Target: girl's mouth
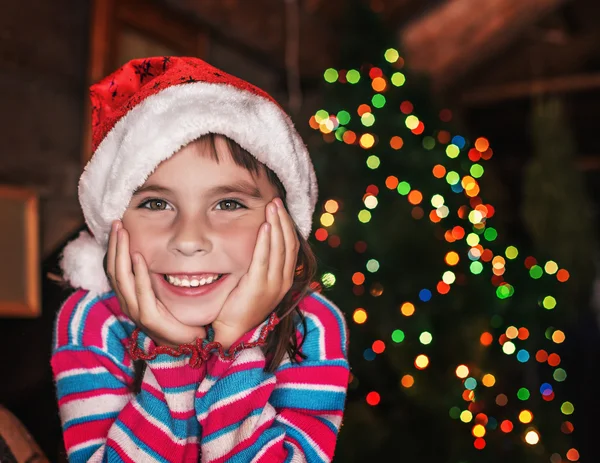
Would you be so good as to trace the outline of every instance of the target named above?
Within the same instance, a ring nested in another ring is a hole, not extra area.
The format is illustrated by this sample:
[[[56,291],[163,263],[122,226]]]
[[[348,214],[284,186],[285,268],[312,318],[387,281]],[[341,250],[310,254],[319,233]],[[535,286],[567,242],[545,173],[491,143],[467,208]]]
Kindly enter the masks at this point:
[[[194,277],[181,276],[181,277],[164,274],[163,277],[168,283],[174,286],[181,287],[192,287],[194,288],[212,284],[222,278],[224,274],[205,274],[202,276],[192,276]]]
[[[195,297],[204,295],[217,289],[227,278],[230,274],[219,274],[205,275],[201,278],[193,277],[185,277],[181,276],[177,277],[163,273],[162,278],[159,278],[166,290],[178,296]]]

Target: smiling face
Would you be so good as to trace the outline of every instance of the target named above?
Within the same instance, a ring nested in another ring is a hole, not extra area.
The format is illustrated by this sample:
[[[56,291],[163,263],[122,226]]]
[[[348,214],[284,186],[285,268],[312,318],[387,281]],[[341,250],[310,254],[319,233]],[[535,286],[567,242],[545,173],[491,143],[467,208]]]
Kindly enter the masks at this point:
[[[147,263],[155,295],[180,322],[194,326],[206,325],[215,319],[229,294],[236,286],[250,266],[259,228],[266,221],[265,209],[267,204],[277,196],[277,191],[262,168],[257,175],[236,164],[230,153],[226,140],[219,136],[214,137],[218,161],[213,158],[213,148],[208,137],[191,143],[160,165],[141,187],[135,192],[122,219],[123,225],[130,235],[130,253],[140,252]]]

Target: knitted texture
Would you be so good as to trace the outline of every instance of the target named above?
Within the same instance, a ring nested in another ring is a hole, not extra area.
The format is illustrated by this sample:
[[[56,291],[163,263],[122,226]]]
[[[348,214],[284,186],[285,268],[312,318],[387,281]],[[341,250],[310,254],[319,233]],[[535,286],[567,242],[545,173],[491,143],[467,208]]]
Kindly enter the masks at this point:
[[[298,304],[306,319],[307,331],[299,323],[297,336],[304,337],[302,351],[307,357],[299,363],[293,363],[286,357],[273,373],[265,372],[266,358],[259,345],[251,345],[263,341],[272,317],[242,337],[225,356],[211,348],[205,361],[193,368],[190,363],[194,352],[179,352],[179,357],[160,352],[147,359],[140,394],[131,393],[134,372],[133,363],[128,346],[135,326],[121,311],[113,292],[98,297],[79,289],[66,300],[57,316],[53,343],[52,366],[56,383],[65,444],[70,462],[96,461],[269,462],[297,461],[324,462],[332,460],[344,409],[349,372],[347,357],[348,340],[345,320],[340,310],[319,293],[307,296]],[[136,344],[146,353],[152,352],[152,340],[139,331]],[[247,348],[235,351],[241,344]]]

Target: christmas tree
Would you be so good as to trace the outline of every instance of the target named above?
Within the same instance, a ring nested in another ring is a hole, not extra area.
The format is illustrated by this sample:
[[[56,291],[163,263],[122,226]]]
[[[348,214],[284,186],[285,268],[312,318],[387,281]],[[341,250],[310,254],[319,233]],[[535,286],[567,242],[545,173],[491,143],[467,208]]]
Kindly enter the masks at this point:
[[[312,242],[319,257],[321,290],[346,312],[350,331],[350,360],[352,371],[344,420],[335,461],[552,462],[579,461],[579,454],[572,442],[574,405],[564,388],[568,369],[560,360],[568,332],[561,297],[571,275],[553,256],[534,255],[504,234],[495,215],[515,212],[496,210],[486,193],[485,164],[493,157],[493,140],[462,135],[448,109],[436,109],[422,81],[411,76],[398,49],[382,46],[376,54],[364,52],[379,44],[370,34],[367,47],[352,44],[353,53],[342,55],[343,66],[324,70],[325,104],[310,119],[310,126],[321,134],[323,141],[311,147],[321,187]]]

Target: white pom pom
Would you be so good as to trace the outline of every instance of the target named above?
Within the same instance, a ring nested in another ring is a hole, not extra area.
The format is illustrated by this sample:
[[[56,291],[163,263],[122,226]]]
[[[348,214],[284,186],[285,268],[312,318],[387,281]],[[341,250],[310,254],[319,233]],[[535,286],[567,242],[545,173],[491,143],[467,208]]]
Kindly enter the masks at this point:
[[[111,288],[105,273],[103,266],[103,262],[105,251],[103,247],[86,231],[82,231],[76,239],[68,243],[63,250],[59,264],[63,272],[63,276],[73,288],[81,288],[95,294],[102,294],[111,291]]]

